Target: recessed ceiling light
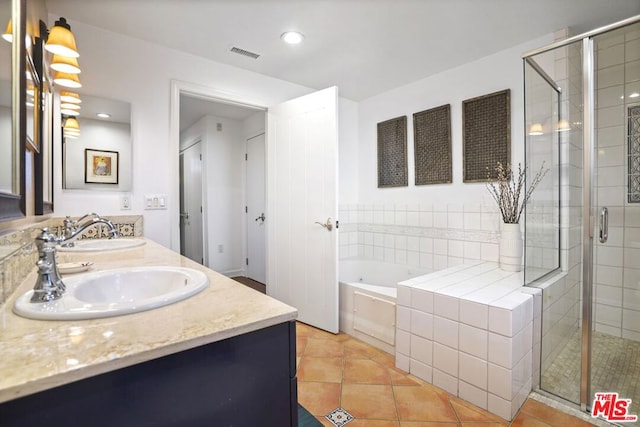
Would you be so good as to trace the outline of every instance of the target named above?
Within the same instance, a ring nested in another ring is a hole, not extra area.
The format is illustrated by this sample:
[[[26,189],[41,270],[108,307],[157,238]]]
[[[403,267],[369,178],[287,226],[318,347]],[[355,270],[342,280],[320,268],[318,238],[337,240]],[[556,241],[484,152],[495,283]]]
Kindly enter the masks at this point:
[[[629,97],[630,98],[635,98],[640,96],[640,93],[636,92],[634,92],[630,94]]]
[[[97,113],[96,115],[101,118],[110,118],[111,116],[110,114],[106,113]]]
[[[305,36],[301,33],[293,31],[289,31],[287,32],[286,32],[281,35],[281,39],[285,42],[289,44],[298,44],[302,42]]]

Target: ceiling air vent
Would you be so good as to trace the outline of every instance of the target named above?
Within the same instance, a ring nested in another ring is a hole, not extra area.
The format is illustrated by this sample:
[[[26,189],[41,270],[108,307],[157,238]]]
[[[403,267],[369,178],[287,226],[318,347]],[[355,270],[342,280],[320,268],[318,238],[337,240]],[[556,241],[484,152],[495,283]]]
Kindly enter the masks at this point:
[[[261,55],[256,53],[239,48],[234,46],[229,50],[232,52],[245,56],[255,59],[256,59]]]

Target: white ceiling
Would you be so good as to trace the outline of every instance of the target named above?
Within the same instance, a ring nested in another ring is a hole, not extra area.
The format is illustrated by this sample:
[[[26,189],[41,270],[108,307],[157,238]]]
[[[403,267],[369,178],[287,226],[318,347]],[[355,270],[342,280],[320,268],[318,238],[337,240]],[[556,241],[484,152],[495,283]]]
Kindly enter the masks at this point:
[[[148,41],[316,89],[337,85],[342,97],[359,101],[568,26],[576,34],[640,14],[640,0],[110,0],[46,0],[49,13]],[[298,30],[306,36],[304,42],[296,46],[285,45],[279,37],[286,30]],[[228,50],[234,46],[260,54],[257,60],[238,55]]]

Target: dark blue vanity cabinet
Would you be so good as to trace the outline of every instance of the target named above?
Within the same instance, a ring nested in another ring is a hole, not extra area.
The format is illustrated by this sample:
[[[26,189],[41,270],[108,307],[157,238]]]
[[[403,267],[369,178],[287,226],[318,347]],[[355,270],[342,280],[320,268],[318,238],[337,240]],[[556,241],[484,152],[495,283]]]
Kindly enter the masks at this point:
[[[295,322],[291,321],[159,358],[50,389],[0,404],[0,427],[24,426],[29,427],[89,426],[94,427],[194,426],[201,427],[297,427],[297,398]]]

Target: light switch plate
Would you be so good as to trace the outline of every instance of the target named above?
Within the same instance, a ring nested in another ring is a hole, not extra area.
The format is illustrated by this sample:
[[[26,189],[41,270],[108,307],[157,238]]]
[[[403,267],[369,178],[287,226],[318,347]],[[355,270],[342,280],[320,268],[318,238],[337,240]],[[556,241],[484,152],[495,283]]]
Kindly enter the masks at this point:
[[[144,196],[144,210],[166,210],[168,207],[168,198],[167,194],[149,194]]]

